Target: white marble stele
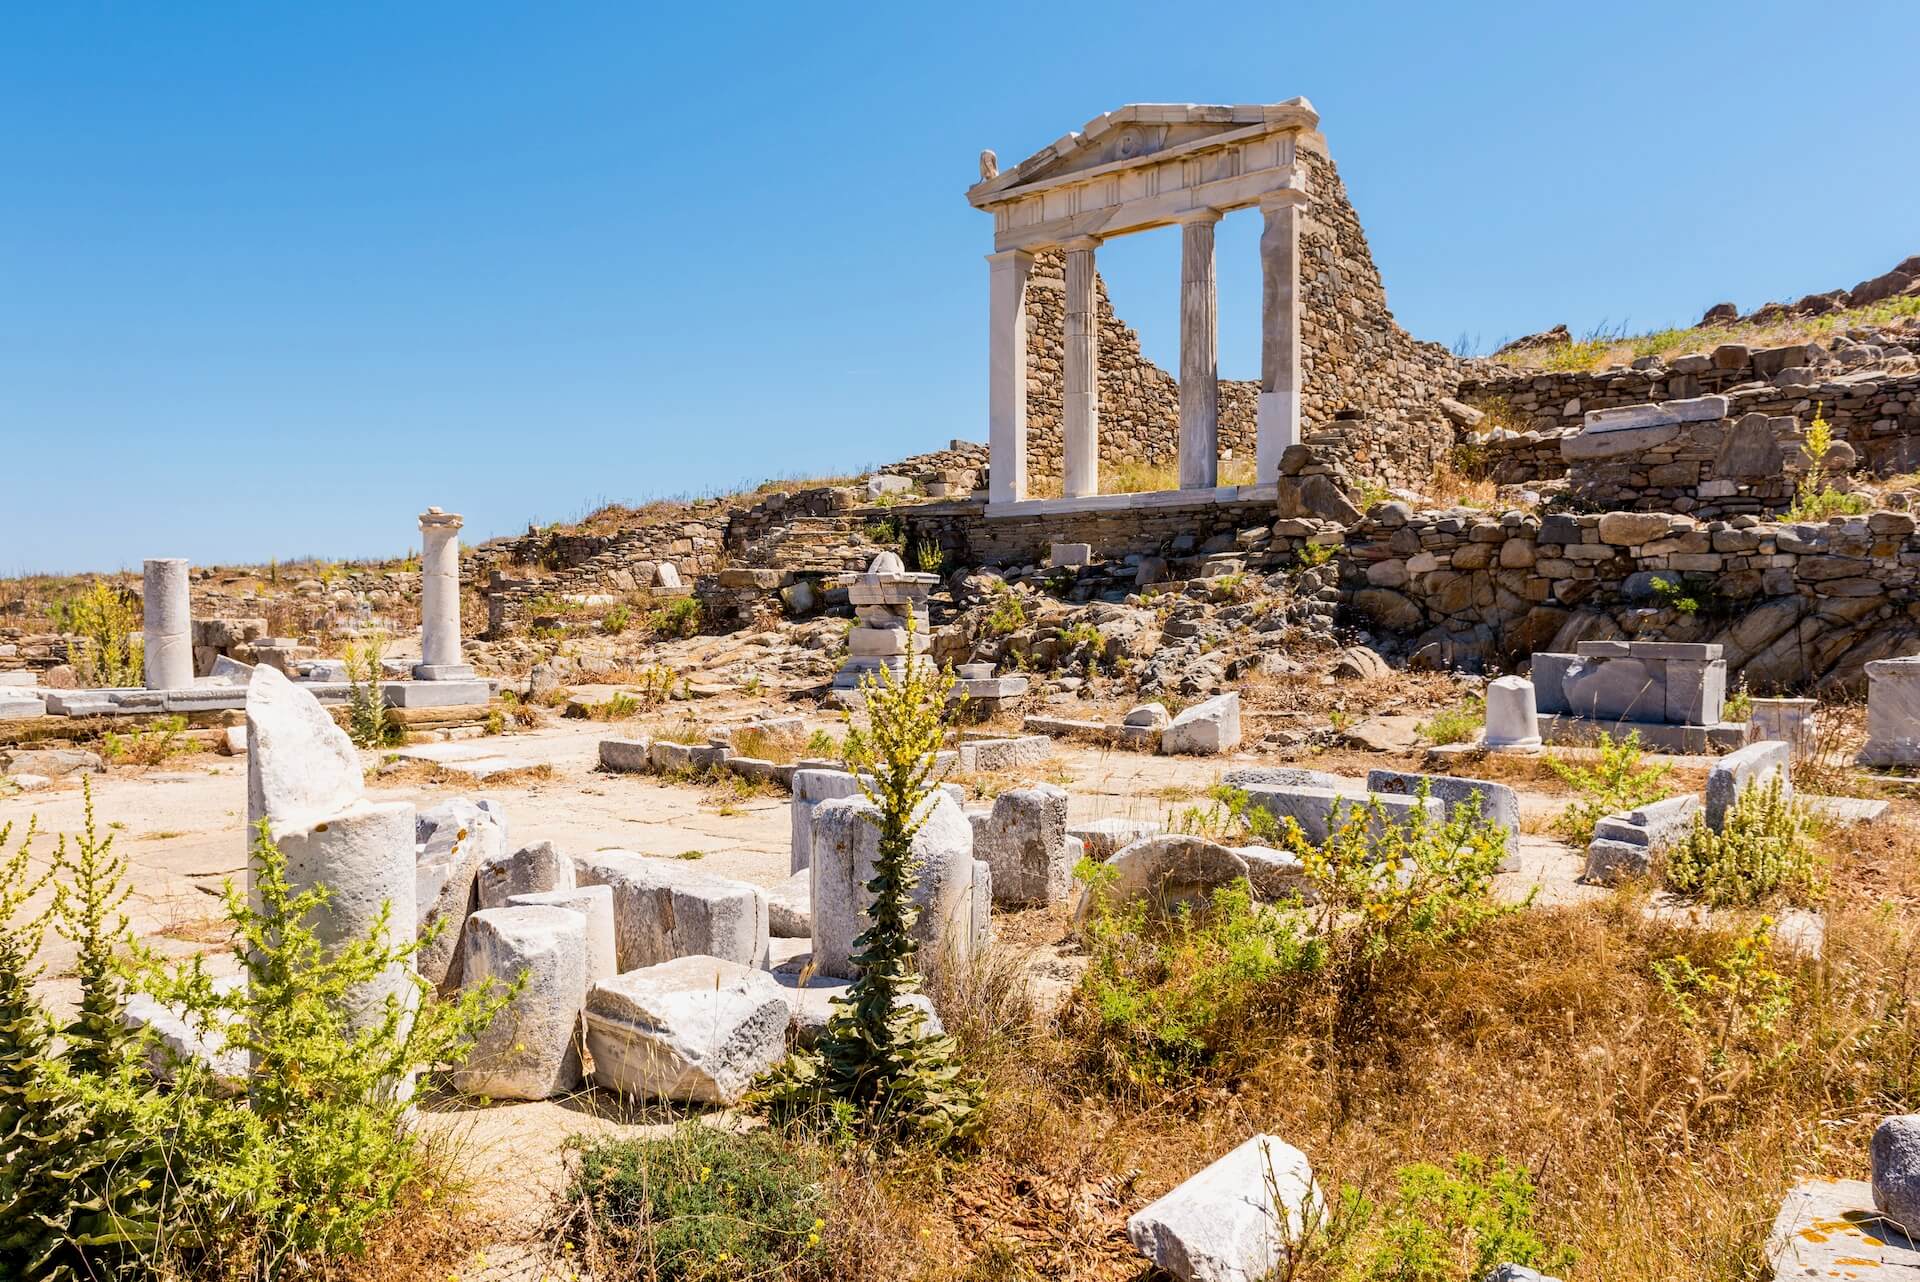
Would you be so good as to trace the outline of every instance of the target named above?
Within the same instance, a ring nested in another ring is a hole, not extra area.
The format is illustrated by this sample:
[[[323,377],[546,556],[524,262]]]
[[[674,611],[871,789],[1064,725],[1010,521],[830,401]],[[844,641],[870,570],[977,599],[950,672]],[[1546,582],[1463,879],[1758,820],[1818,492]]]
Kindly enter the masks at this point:
[[[1859,757],[1860,764],[1874,766],[1893,766],[1920,763],[1920,656],[1871,661],[1865,665],[1869,683],[1868,714],[1868,740]]]

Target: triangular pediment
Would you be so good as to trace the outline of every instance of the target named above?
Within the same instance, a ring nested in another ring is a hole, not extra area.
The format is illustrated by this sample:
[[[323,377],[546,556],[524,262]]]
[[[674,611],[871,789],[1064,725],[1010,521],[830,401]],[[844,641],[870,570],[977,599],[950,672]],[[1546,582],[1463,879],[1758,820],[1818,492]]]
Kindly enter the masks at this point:
[[[1055,185],[1081,174],[1155,162],[1156,158],[1203,149],[1209,140],[1246,137],[1284,129],[1313,131],[1319,119],[1307,99],[1297,98],[1280,103],[1243,105],[1131,104],[1094,118],[1083,127],[969,189],[967,198],[978,207],[989,204],[1023,188]]]

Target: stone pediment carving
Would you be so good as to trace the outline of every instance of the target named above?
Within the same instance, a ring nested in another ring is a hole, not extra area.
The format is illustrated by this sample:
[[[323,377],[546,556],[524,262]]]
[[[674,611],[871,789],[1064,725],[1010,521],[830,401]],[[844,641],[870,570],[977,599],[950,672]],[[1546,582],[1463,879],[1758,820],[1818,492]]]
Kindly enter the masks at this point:
[[[1295,98],[1281,103],[1244,105],[1131,104],[1093,118],[1079,131],[1070,133],[1010,168],[1005,168],[968,190],[969,201],[980,208],[1011,196],[1015,188],[1051,183],[1148,160],[1168,153],[1204,150],[1209,142],[1224,144],[1279,130],[1313,130],[1319,117],[1306,98]]]
[[[1184,211],[1204,207],[1227,209],[1250,205],[1265,192],[1290,185],[1296,141],[1317,129],[1319,117],[1305,98],[1277,103],[1242,105],[1132,104],[1104,114],[1016,164],[983,178],[967,191],[971,205],[995,213],[998,248],[1038,248],[1078,235],[1106,236],[1173,221]]]

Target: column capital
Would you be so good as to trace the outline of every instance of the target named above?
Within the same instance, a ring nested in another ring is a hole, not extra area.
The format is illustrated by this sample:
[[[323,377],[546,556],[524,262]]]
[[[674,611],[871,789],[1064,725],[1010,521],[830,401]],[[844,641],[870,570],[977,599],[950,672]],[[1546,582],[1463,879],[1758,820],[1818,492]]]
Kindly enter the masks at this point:
[[[1097,249],[1103,242],[1099,236],[1086,235],[1071,238],[1062,243],[1062,249],[1068,252],[1090,252]]]
[[[1030,264],[1034,256],[1031,250],[1010,250],[996,251],[985,256],[987,261],[991,264],[997,266],[1008,264],[1023,265]]]
[[[1303,189],[1283,188],[1265,193],[1259,198],[1258,205],[1263,212],[1270,212],[1288,208],[1304,208],[1309,202],[1308,193]]]
[[[1183,226],[1199,224],[1211,224],[1219,222],[1223,215],[1221,210],[1209,207],[1202,207],[1181,212],[1174,217],[1174,221]]]
[[[457,529],[463,527],[464,517],[460,514],[446,512],[436,506],[432,506],[419,516],[419,526],[423,532],[431,528],[446,528]]]

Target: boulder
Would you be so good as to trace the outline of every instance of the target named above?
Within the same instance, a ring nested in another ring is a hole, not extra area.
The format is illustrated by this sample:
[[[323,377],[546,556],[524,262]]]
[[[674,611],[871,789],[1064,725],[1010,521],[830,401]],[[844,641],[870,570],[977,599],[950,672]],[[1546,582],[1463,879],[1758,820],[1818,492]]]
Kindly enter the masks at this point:
[[[581,1083],[580,1014],[587,987],[586,919],[582,914],[555,907],[528,906],[487,909],[468,918],[464,947],[463,988],[470,989],[491,983],[504,987],[521,978],[522,988],[476,1037],[471,1051],[452,1071],[452,1082],[462,1093],[510,1099],[537,1100],[572,1093]]]
[[[1122,718],[1122,725],[1157,729],[1164,728],[1172,719],[1164,704],[1156,701],[1138,705],[1128,710]]]
[[[477,875],[477,889],[480,906],[485,909],[505,906],[510,898],[516,895],[573,889],[575,882],[572,861],[558,852],[552,843],[543,841],[520,849],[510,854],[495,854],[481,861]]]
[[[1886,1117],[1876,1129],[1870,1143],[1872,1195],[1875,1209],[1890,1219],[1911,1237],[1920,1236],[1920,1115],[1907,1114]]]
[[[1285,1260],[1288,1241],[1298,1238],[1309,1215],[1317,1216],[1322,1203],[1306,1154],[1272,1136],[1257,1134],[1132,1216],[1126,1225],[1130,1241],[1160,1269],[1183,1282],[1260,1282],[1277,1274]]]
[[[974,854],[991,868],[994,905],[1025,906],[1064,902],[1071,884],[1072,864],[1066,833],[1068,793],[1053,784],[1043,783],[1000,793],[985,823],[975,829]]]
[[[757,1077],[782,1059],[791,1010],[779,983],[764,970],[715,957],[694,955],[635,969],[593,986],[585,1005],[586,1041],[593,1058],[595,1085],[641,1100],[727,1105],[740,1101]]]
[[[35,775],[50,778],[57,778],[76,773],[102,773],[105,767],[98,753],[81,749],[17,749],[0,754],[0,771],[14,776]]]
[[[618,967],[624,972],[688,956],[717,957],[749,966],[765,966],[769,950],[768,905],[765,891],[751,884],[706,873],[681,861],[646,857],[630,851],[605,850],[574,858],[575,885],[606,885],[612,887]]]
[[[1148,898],[1160,912],[1184,905],[1199,911],[1209,907],[1214,890],[1249,877],[1250,872],[1246,859],[1223,845],[1183,833],[1146,837],[1127,846],[1103,862],[1108,876],[1099,893],[1107,904],[1117,907],[1138,898]],[[1084,919],[1091,909],[1093,897],[1083,889],[1075,910],[1076,920]]]
[[[1230,691],[1183,710],[1161,733],[1161,752],[1170,755],[1217,755],[1234,751],[1241,742],[1240,702],[1238,692]]]

